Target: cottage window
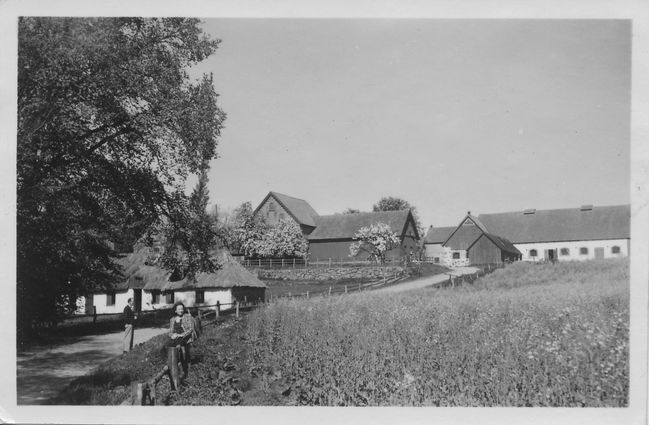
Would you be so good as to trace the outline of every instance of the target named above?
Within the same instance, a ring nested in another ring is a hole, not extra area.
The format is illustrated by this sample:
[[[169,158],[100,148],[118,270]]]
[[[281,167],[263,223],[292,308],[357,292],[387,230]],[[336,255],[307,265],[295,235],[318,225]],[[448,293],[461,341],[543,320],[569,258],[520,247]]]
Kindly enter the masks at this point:
[[[560,255],[564,256],[568,256],[570,253],[570,252],[569,248],[561,248],[560,253]]]
[[[453,255],[453,259],[460,259],[460,253],[458,252],[454,252]]]
[[[173,304],[174,302],[174,292],[167,292],[165,295],[166,298],[165,301],[168,304]]]
[[[108,292],[106,298],[106,305],[109,306],[114,306],[116,302],[116,296],[115,292]]]
[[[536,249],[531,249],[529,252],[529,256],[532,257],[537,257],[538,255],[538,253]]]
[[[586,247],[581,247],[580,250],[580,254],[583,255],[588,255],[588,248]]]
[[[612,249],[611,248],[613,254],[618,254],[622,251],[621,250],[619,246],[613,246]]]
[[[198,303],[204,303],[204,296],[205,294],[203,290],[199,290],[195,291],[195,302]]]
[[[161,295],[160,291],[156,290],[152,291],[152,302],[153,304],[157,304],[160,303],[160,295]]]
[[[439,264],[440,262],[440,258],[438,257],[434,257],[433,261],[435,264]]]

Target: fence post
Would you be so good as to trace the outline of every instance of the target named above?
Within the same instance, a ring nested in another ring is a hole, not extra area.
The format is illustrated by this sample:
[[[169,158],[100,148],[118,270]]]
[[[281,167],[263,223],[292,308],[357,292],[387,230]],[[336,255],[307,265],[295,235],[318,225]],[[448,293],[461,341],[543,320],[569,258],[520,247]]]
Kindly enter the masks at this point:
[[[220,301],[217,300],[215,308],[215,317],[219,317],[220,315]]]
[[[291,292],[290,290],[288,293],[288,297],[291,298],[292,297]]]
[[[93,324],[96,323],[97,319],[97,311],[96,306],[93,305]]]
[[[306,294],[306,298],[309,299],[309,291],[307,291]]]
[[[239,301],[237,301],[239,300],[235,301],[235,317],[238,318],[239,318]]]
[[[143,384],[140,382],[132,382],[131,385],[131,404],[134,405],[143,405],[143,395],[144,397]]]
[[[345,286],[345,293],[349,292],[348,291],[348,288],[346,284]]]
[[[332,265],[332,260],[333,259],[329,258],[329,267],[333,266]]]
[[[332,288],[333,287],[329,286],[328,295],[331,296],[331,292]]]
[[[258,264],[260,268],[261,266],[261,259],[258,259]]]
[[[244,296],[244,299],[243,306],[246,306],[247,304],[247,296]]]
[[[283,257],[281,260],[281,265],[282,269],[284,268],[284,264],[285,262]]]
[[[295,258],[293,258],[293,268],[295,268]]]
[[[168,365],[170,376],[172,390],[178,390],[180,382],[179,372],[178,367],[178,350],[174,347],[168,347]]]
[[[361,292],[361,284],[359,281],[358,287],[358,291]]]

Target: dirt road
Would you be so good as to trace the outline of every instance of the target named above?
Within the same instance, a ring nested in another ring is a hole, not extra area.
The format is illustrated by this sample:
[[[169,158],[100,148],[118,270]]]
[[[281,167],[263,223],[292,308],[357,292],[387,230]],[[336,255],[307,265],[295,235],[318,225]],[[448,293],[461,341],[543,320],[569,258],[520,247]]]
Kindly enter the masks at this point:
[[[123,331],[102,335],[65,338],[62,342],[54,347],[38,347],[19,353],[17,357],[17,396],[19,405],[40,404],[57,393],[61,389],[75,378],[85,374],[100,364],[122,353],[122,345]],[[169,331],[165,328],[143,328],[135,330],[134,345],[144,342],[156,335]]]
[[[433,286],[449,279],[449,274],[456,276],[461,276],[467,274],[472,274],[478,271],[479,269],[472,267],[458,267],[446,273],[432,276],[409,282],[402,283],[387,287],[374,290],[373,292],[400,292]]]

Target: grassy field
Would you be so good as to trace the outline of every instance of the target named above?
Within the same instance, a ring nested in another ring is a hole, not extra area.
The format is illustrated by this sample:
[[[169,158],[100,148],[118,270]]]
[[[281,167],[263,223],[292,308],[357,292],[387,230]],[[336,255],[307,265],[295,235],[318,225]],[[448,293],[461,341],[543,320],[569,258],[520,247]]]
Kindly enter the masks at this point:
[[[250,366],[268,389],[283,388],[286,404],[321,405],[418,405],[453,406],[626,406],[628,402],[629,279],[627,261],[604,261],[600,262],[551,264],[516,264],[494,273],[471,286],[453,289],[420,291],[389,296],[374,294],[296,301],[281,301],[248,317],[247,337],[250,347]]]
[[[280,301],[254,311],[239,320],[225,319],[216,326],[209,326],[194,347],[194,362],[180,391],[171,393],[165,377],[157,390],[162,403],[172,405],[240,405],[421,406],[595,406],[620,407],[628,405],[629,276],[627,260],[542,265],[518,263],[457,288],[428,289],[388,295],[368,292],[331,297]],[[127,396],[129,382],[148,379],[165,364],[160,351],[164,334],[105,364],[66,388],[53,404],[117,404]]]

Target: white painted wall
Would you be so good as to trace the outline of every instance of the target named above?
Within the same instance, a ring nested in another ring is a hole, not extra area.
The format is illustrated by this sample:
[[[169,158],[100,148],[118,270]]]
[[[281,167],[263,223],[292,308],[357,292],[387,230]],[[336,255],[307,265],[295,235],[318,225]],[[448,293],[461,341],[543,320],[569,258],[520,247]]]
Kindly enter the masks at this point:
[[[218,302],[221,304],[229,304],[233,302],[231,290],[229,289],[213,289],[204,291],[204,302],[200,304],[196,304],[196,290],[178,291],[174,292],[174,301],[171,303],[166,303],[166,295],[161,293],[159,302],[154,304],[152,302],[153,297],[151,291],[143,291],[142,298],[142,310],[145,311],[156,309],[160,309],[171,308],[175,302],[181,302],[187,307],[214,305]],[[224,306],[222,309],[233,308],[230,306]]]
[[[128,291],[117,292],[115,298],[115,304],[109,306],[105,303],[107,303],[107,294],[94,294],[93,299],[93,304],[96,308],[97,314],[122,313],[127,304],[129,298],[134,297],[132,288],[127,290]]]
[[[614,240],[575,241],[565,242],[554,242],[514,244],[521,252],[523,261],[545,261],[545,250],[555,249],[557,253],[557,261],[589,260],[595,258],[595,248],[604,248],[604,258],[614,258],[627,257],[629,252],[629,239],[618,239]],[[619,254],[614,254],[611,249],[615,246],[619,246],[620,250]],[[584,247],[588,249],[588,254],[584,255],[580,254],[580,248]],[[569,255],[561,255],[561,248],[567,248],[569,251]],[[537,249],[537,257],[530,257],[530,250]]]
[[[195,290],[181,291],[174,292],[174,299],[172,303],[167,303],[165,293],[161,294],[158,303],[152,304],[153,297],[150,291],[142,290],[142,311],[150,311],[171,308],[175,302],[181,301],[187,307],[215,305],[217,301],[222,305],[221,309],[226,310],[234,307],[226,304],[230,304],[234,301],[230,288],[225,289],[220,289],[204,290],[204,302],[200,304],[196,304]],[[127,304],[128,299],[134,297],[133,290],[130,289],[126,291],[116,293],[116,301],[114,306],[106,306],[107,294],[94,294],[93,299],[94,306],[97,306],[97,314],[122,313]],[[87,301],[77,301],[77,305],[83,304],[84,308]],[[83,309],[79,308],[77,313],[83,313]]]

